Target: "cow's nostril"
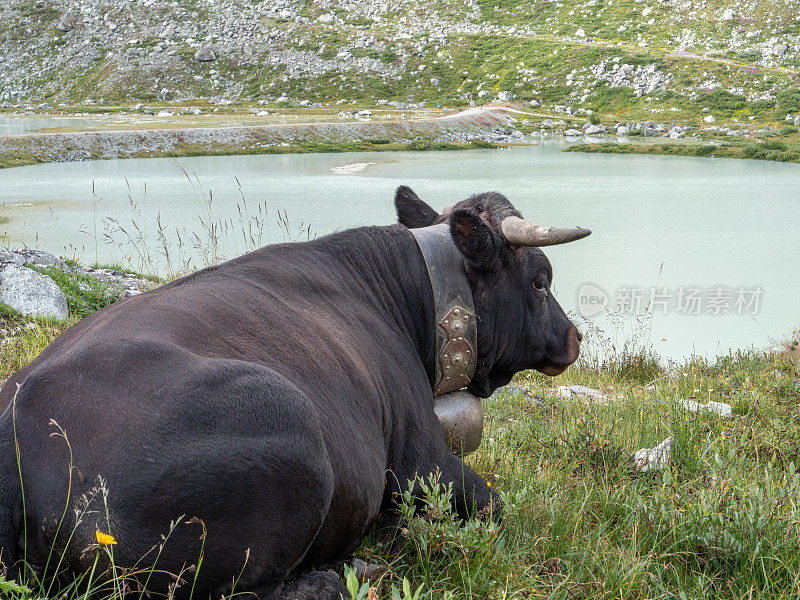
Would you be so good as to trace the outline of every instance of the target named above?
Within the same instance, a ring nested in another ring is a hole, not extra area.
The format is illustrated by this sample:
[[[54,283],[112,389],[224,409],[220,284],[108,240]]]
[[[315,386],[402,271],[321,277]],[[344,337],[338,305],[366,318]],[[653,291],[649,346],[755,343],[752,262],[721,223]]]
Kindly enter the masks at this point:
[[[581,342],[583,338],[583,336],[580,330],[576,330],[577,332],[577,338],[579,342]]]

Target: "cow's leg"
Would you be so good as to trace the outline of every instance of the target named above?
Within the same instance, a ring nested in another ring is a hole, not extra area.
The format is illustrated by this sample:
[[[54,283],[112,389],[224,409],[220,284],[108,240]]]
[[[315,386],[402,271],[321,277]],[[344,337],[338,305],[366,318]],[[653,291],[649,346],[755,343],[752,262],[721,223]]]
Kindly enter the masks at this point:
[[[499,495],[491,489],[485,480],[477,474],[459,458],[446,449],[438,463],[441,474],[441,483],[453,483],[453,506],[459,517],[465,520],[476,517],[483,519],[491,518],[496,521],[500,520],[502,516],[503,505]]]
[[[147,416],[143,426],[132,430],[136,438],[121,438],[106,456],[89,455],[84,444],[75,446],[76,463],[85,473],[85,483],[74,481],[73,496],[80,499],[74,506],[88,516],[61,529],[72,537],[65,563],[77,572],[89,571],[93,555],[82,550],[95,539],[96,529],[112,532],[121,542],[113,550],[118,565],[140,565],[143,572],[157,561],[155,574],[141,574],[142,583],[157,596],[175,580],[167,574],[181,574],[186,582],[176,590],[175,598],[204,598],[256,593],[260,600],[276,600],[292,580],[327,517],[336,482],[317,413],[304,394],[281,377],[265,369],[228,361],[200,363],[196,371],[188,370],[160,392],[171,401],[164,409]],[[29,522],[45,522],[53,527],[43,532],[49,545],[44,545],[42,564],[62,513],[67,489],[54,489],[53,480],[68,485],[61,462],[42,462],[32,477],[26,473],[26,490],[37,501],[28,503]],[[327,599],[332,579],[316,577],[306,580],[307,587],[320,582],[319,598]],[[172,522],[176,524],[157,555],[153,551]],[[101,464],[96,472],[86,468],[90,461]],[[191,564],[200,565],[193,574],[185,570]],[[21,422],[27,426],[27,413],[21,412]],[[111,526],[101,517],[112,514]]]
[[[398,496],[408,489],[401,483],[419,477],[427,478],[428,474],[440,471],[440,484],[452,483],[452,504],[454,510],[462,521],[474,518],[489,519],[499,522],[502,518],[503,504],[499,495],[491,489],[487,482],[476,473],[442,443],[441,450],[436,458],[417,466],[415,471],[406,476],[397,476],[387,477],[385,508],[377,524],[377,541],[386,548],[389,555],[401,550],[403,537],[399,534],[404,524],[397,511]],[[419,497],[419,486],[415,485],[415,496]]]
[[[305,574],[292,582],[287,583],[276,600],[338,600],[349,597],[349,592],[338,575],[327,571],[314,571]]]

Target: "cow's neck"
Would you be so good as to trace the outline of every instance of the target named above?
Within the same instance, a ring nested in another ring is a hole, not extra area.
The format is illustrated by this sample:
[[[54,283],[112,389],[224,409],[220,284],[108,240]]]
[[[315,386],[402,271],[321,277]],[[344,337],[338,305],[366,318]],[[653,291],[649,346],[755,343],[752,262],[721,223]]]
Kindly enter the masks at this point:
[[[411,230],[424,258],[434,301],[435,356],[434,375],[434,396],[455,391],[467,386],[473,378],[477,361],[477,326],[472,293],[464,267],[464,258],[454,244],[448,224],[439,224]]]
[[[346,269],[346,275],[343,279],[348,287],[356,285],[352,292],[372,306],[372,318],[377,317],[411,345],[418,356],[432,385],[435,377],[435,340],[434,301],[425,263],[419,248],[408,229],[399,225],[385,227],[373,227],[354,229],[320,239],[315,243],[322,245],[327,253],[338,259]]]

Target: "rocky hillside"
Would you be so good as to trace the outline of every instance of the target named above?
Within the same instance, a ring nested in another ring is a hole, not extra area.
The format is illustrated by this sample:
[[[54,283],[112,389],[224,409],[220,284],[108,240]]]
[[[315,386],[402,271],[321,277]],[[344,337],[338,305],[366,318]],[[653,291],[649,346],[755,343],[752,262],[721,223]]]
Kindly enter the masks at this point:
[[[61,103],[112,104],[194,101],[299,105],[340,103],[457,106],[494,101],[523,101],[564,114],[606,113],[630,121],[663,112],[670,121],[699,121],[704,111],[745,122],[783,121],[788,114],[800,113],[797,67],[800,63],[800,12],[796,0],[755,1],[707,0],[173,0],[10,0],[0,5],[0,38],[5,52],[0,56],[0,100],[5,106],[54,107]]]

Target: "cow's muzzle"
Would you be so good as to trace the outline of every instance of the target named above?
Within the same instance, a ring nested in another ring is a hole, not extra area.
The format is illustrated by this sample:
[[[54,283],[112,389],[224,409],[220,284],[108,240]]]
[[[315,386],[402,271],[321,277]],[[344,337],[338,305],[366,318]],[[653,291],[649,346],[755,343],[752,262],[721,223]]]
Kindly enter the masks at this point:
[[[562,373],[572,364],[577,360],[580,352],[580,344],[582,340],[582,335],[575,325],[570,325],[566,334],[565,351],[562,357],[557,360],[553,360],[541,367],[536,369],[547,376],[556,376]]]

